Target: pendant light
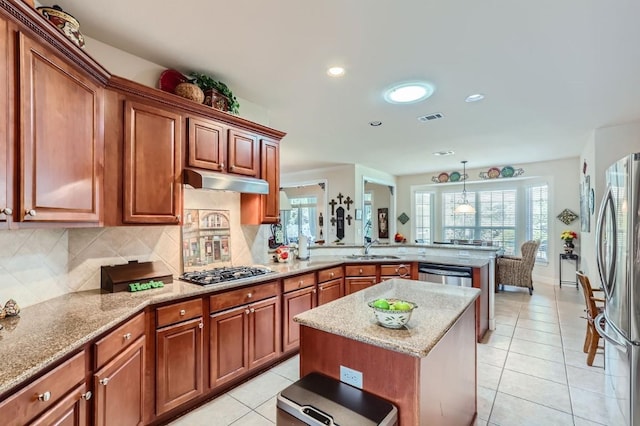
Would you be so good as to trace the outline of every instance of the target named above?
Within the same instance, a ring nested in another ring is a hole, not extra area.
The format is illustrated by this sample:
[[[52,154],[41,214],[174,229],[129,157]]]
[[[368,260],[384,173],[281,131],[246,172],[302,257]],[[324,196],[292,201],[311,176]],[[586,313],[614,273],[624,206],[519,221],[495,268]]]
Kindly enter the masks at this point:
[[[466,167],[467,159],[462,161],[463,167],[463,189],[462,196],[463,198],[462,203],[457,206],[454,210],[455,213],[475,213],[474,206],[470,205],[467,199],[466,186]]]

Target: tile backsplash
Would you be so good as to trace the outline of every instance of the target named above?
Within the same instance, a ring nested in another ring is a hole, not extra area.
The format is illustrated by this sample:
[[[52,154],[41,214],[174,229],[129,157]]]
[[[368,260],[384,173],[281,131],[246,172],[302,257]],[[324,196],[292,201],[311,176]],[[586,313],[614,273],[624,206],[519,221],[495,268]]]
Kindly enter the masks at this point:
[[[100,288],[100,266],[125,263],[130,260],[149,261],[163,261],[176,278],[182,273],[181,244],[181,226],[169,226],[131,226],[123,227],[39,229],[0,231],[0,304],[4,305],[8,299],[13,298],[23,307],[30,306],[67,293]],[[209,208],[230,209],[231,213],[233,240],[231,265],[262,264],[268,261],[267,252],[268,226],[240,226],[240,195],[236,193],[216,192],[208,193],[186,190],[185,195],[185,208]]]

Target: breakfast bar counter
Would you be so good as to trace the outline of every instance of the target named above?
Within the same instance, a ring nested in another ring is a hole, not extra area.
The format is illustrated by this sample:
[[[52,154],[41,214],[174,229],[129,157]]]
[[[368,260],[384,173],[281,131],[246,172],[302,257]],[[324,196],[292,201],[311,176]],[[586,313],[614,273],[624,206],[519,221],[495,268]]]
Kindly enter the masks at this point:
[[[399,408],[400,425],[455,425],[472,424],[476,414],[476,362],[474,302],[481,292],[477,289],[446,286],[425,282],[400,279],[392,279],[298,315],[293,319],[301,325],[300,364],[300,376],[316,371],[340,381],[341,365],[362,374],[362,388],[395,404]],[[408,323],[400,329],[389,329],[378,324],[372,309],[366,303],[380,298],[393,298],[406,300],[417,304]]]

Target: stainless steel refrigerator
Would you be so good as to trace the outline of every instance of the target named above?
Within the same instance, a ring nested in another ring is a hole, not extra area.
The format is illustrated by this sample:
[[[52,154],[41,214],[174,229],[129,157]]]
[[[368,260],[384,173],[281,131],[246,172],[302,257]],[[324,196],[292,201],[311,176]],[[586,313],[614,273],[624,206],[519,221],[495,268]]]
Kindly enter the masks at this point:
[[[640,153],[635,153],[621,159],[609,167],[606,173],[606,189],[599,212],[596,229],[597,261],[600,278],[606,297],[604,312],[595,321],[598,332],[605,340],[605,389],[609,402],[606,410],[617,420],[626,425],[640,426],[640,227]]]

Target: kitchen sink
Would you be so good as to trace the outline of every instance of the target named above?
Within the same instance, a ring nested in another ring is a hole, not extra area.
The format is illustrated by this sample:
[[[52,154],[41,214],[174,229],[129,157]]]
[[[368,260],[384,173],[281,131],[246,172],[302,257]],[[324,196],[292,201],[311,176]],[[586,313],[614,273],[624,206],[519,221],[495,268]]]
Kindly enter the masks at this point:
[[[358,260],[376,260],[395,259],[400,259],[400,257],[399,256],[389,255],[357,255],[353,254],[355,255],[350,255],[346,256],[347,259]]]

